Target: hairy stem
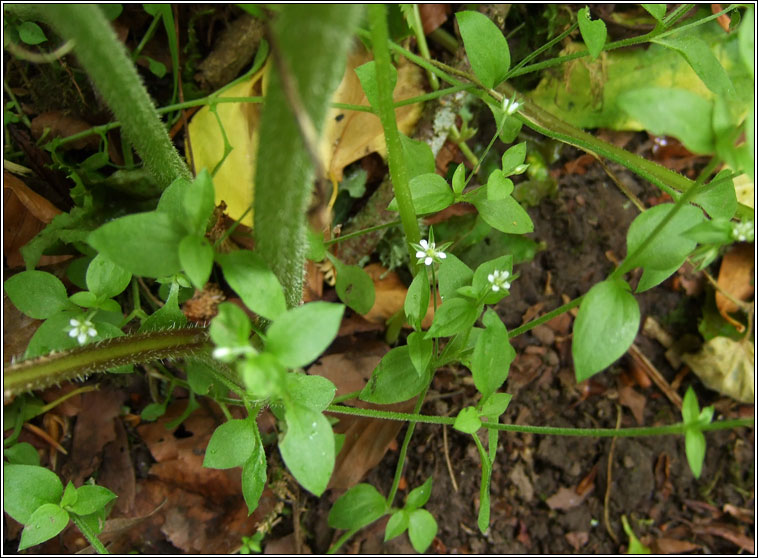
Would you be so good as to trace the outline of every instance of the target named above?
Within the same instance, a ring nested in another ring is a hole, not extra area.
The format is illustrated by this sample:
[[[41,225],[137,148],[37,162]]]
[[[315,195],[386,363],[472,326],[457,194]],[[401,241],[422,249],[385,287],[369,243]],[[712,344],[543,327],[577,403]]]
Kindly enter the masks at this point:
[[[125,134],[159,184],[164,188],[178,177],[191,178],[190,171],[174,147],[162,122],[124,46],[117,38],[110,24],[96,5],[74,4],[17,5],[4,6],[20,16],[46,21],[63,39],[75,41],[74,51],[80,63],[90,77],[117,119],[121,121]]]

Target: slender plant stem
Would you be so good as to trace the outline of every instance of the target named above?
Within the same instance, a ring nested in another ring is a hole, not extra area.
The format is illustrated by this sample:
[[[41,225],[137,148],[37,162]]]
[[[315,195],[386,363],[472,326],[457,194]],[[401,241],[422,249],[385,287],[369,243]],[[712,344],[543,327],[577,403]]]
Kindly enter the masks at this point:
[[[366,234],[382,229],[387,228],[401,224],[401,220],[396,220],[388,223],[377,225],[349,233],[344,235],[324,242],[324,246],[329,246],[333,244]]]
[[[523,325],[509,332],[509,338],[512,339],[550,320],[555,317],[568,311],[578,306],[585,295],[581,295],[567,303]]]
[[[387,8],[381,4],[372,4],[369,9],[370,22],[376,73],[377,101],[379,106],[375,107],[383,127],[386,143],[391,178],[407,243],[419,243],[420,233],[410,191],[408,173],[396,121],[390,85],[390,56],[388,48],[389,36],[387,24]],[[419,268],[412,257],[409,264],[414,276]]]
[[[70,514],[70,518],[98,554],[109,554],[108,550],[105,547],[94,532],[90,528],[86,521],[82,521],[76,514]]]
[[[359,528],[355,528],[347,531],[328,549],[327,554],[333,554],[354,535],[361,529]]]
[[[627,437],[673,435],[682,435],[685,431],[687,426],[683,423],[652,427],[640,427],[621,429],[617,430],[612,428],[571,428],[493,423],[482,422],[482,427],[507,432],[528,433],[542,435],[555,435],[579,437]],[[365,409],[336,405],[330,405],[326,410],[327,412],[379,419],[452,426],[456,420],[452,417],[446,417]],[[755,420],[751,417],[716,421],[702,426],[700,430],[707,431],[723,430],[751,426]]]

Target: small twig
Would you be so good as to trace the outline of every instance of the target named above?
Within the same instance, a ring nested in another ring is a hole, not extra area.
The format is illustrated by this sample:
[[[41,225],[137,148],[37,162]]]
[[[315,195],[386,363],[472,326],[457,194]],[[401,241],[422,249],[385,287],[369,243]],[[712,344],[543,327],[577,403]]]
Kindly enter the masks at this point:
[[[615,436],[611,443],[608,459],[607,468],[607,481],[606,490],[604,498],[604,521],[606,529],[610,537],[618,544],[618,538],[614,531],[611,529],[609,517],[609,510],[610,496],[612,484],[612,466],[615,447],[617,438]],[[616,430],[620,428],[622,412],[620,405],[616,404],[617,410]]]
[[[65,448],[64,448],[46,432],[37,426],[30,423],[25,423],[23,427],[37,436],[46,442],[57,450],[65,455],[68,455],[68,453]]]
[[[451,480],[454,489],[457,494],[459,490],[457,483],[450,460],[448,446],[447,429],[447,425],[443,425],[443,439],[444,455],[447,467]]]
[[[594,153],[590,152],[591,155],[595,157],[605,172],[617,186],[638,209],[641,212],[645,211],[645,207],[643,203],[611,170],[605,163],[601,157]]]
[[[656,385],[680,411],[682,407],[682,398],[674,391],[666,380],[648,358],[645,357],[637,346],[633,342],[628,351],[630,355],[646,372],[650,378]]]

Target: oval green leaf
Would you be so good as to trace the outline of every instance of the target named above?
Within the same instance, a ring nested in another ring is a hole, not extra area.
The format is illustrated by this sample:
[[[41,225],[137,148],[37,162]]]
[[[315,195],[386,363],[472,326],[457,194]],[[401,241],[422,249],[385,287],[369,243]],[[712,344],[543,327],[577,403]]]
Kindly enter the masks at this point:
[[[13,304],[24,314],[34,319],[45,319],[70,306],[65,286],[59,279],[50,273],[34,270],[19,273],[7,279],[4,284],[5,291]]]
[[[500,29],[488,18],[479,12],[469,11],[460,11],[456,13],[456,17],[467,55],[475,74],[485,87],[492,89],[506,78],[510,65],[510,54],[508,44]]]
[[[283,290],[277,278],[259,255],[247,250],[238,250],[230,253],[217,255],[217,259],[222,268],[225,279],[249,309],[267,319],[274,320],[286,311],[286,303]]]
[[[384,515],[387,505],[385,498],[380,494],[373,485],[362,483],[351,488],[335,502],[328,516],[328,525],[335,529],[358,529],[370,524]]]
[[[327,349],[337,334],[344,310],[344,306],[325,302],[312,302],[288,311],[275,320],[267,332],[266,349],[272,354],[285,366],[289,368],[295,368],[305,366],[320,356],[323,351]]]

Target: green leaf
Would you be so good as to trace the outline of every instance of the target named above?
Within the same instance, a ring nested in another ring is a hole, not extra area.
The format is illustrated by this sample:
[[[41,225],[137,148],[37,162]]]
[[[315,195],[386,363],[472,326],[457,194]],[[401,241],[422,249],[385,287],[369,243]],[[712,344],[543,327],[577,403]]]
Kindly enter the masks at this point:
[[[154,421],[164,415],[166,411],[167,401],[163,403],[151,403],[144,407],[140,414],[141,420],[150,422]]]
[[[35,466],[40,466],[40,456],[36,449],[30,444],[26,442],[21,442],[15,444],[8,448],[4,449],[4,456],[10,464],[17,464]],[[6,419],[6,429],[8,422]]]
[[[70,480],[65,487],[63,495],[59,504],[64,509],[69,506],[72,506],[77,502],[78,494],[77,490]]]
[[[641,4],[642,7],[659,22],[662,22],[667,10],[666,4]]]
[[[730,219],[735,215],[738,205],[734,183],[732,179],[725,178],[731,172],[727,169],[724,169],[715,176],[712,181],[692,198],[692,202],[699,205],[714,219]]]
[[[466,169],[464,164],[460,163],[454,172],[452,179],[452,186],[454,193],[457,197],[459,195],[463,192],[465,185],[465,173]]]
[[[371,61],[356,68],[355,72],[358,77],[364,92],[371,106],[375,108],[379,106],[378,101],[378,90],[376,80],[376,75],[375,62]],[[390,91],[393,93],[397,82],[397,69],[392,65],[390,65]]]
[[[216,428],[208,443],[203,464],[206,468],[227,469],[244,465],[252,456],[257,444],[257,440],[255,432],[256,427],[252,420],[246,420],[232,419]]]
[[[388,503],[373,485],[362,483],[351,488],[335,502],[328,516],[328,525],[335,529],[359,529],[375,521],[384,515]]]
[[[422,391],[428,382],[428,374],[421,376],[417,373],[409,355],[409,349],[407,345],[392,349],[384,356],[373,373],[371,378],[360,394],[360,399],[364,401],[381,404],[390,404],[408,400]]]
[[[683,422],[687,425],[692,425],[698,422],[700,412],[697,397],[691,385],[687,390],[682,402],[682,411]]]
[[[687,428],[685,432],[685,451],[690,468],[695,478],[699,478],[701,474],[705,456],[706,444],[705,438],[703,432],[697,428]]]
[[[369,312],[373,306],[375,301],[375,289],[374,284],[370,276],[361,267],[350,265],[344,265],[335,258],[330,258],[337,268],[336,285],[335,285],[338,296],[342,302],[359,314],[365,314]]]
[[[473,277],[473,271],[452,253],[448,253],[446,258],[440,265],[438,272],[439,293],[443,301],[455,297],[457,289],[470,283]]]
[[[107,298],[113,297],[124,291],[131,281],[132,274],[109,260],[102,254],[98,254],[89,264],[86,274],[86,283],[88,290],[98,297]]]
[[[485,87],[494,88],[506,78],[510,65],[510,54],[508,44],[500,29],[486,16],[478,12],[470,11],[458,11],[456,16],[464,46],[473,71]]]
[[[421,324],[427,312],[430,295],[430,290],[429,281],[425,268],[417,273],[408,289],[404,304],[404,312],[409,323],[417,330],[421,330]]]
[[[78,515],[88,515],[100,510],[104,509],[106,505],[118,496],[104,486],[90,485],[85,484],[77,489],[77,497],[76,501],[71,507],[70,511]]]
[[[629,539],[629,546],[626,554],[651,554],[651,549],[643,545],[639,539],[636,536],[628,522],[625,514],[621,516],[623,528]]]
[[[50,273],[34,270],[21,272],[7,279],[4,284],[5,291],[13,304],[23,313],[32,318],[39,319],[45,319],[67,308],[71,308],[65,286],[59,279]]]
[[[487,199],[478,199],[474,204],[483,220],[492,227],[502,232],[516,234],[525,234],[533,231],[533,224],[528,214],[516,200],[509,196],[508,198],[491,200]]]
[[[213,342],[220,347],[238,347],[242,345],[246,346],[250,344],[250,333],[252,330],[250,323],[250,319],[242,308],[231,302],[222,302],[218,307],[218,313],[211,323],[208,333],[209,333]]]
[[[679,268],[697,244],[685,234],[688,229],[705,220],[701,210],[689,205],[681,208],[668,222],[661,231],[628,265],[641,266],[646,269],[636,291],[640,292],[658,284]],[[636,217],[627,231],[627,254],[631,256],[673,208],[673,204],[660,204],[645,211]]]
[[[410,180],[409,185],[413,201],[414,208],[417,215],[421,215],[440,211],[446,208],[454,202],[454,195],[444,178],[434,173],[429,173],[416,176]],[[393,199],[388,206],[388,209],[392,211],[398,211],[397,200]]]
[[[734,87],[729,76],[720,63],[707,43],[700,37],[690,34],[678,34],[659,38],[653,38],[652,42],[663,45],[680,53],[707,87],[715,94],[727,98],[734,98],[736,94]]]
[[[97,4],[100,9],[108,21],[113,21],[118,18],[121,14],[123,10],[123,6],[120,4]]]
[[[286,465],[297,481],[307,490],[317,496],[321,495],[326,488],[332,473],[335,461],[334,442],[334,435],[329,422],[323,414],[295,403],[287,406],[285,412],[287,427],[287,432],[284,438],[279,444],[279,450]]]
[[[180,177],[174,180],[162,193],[157,206],[156,210],[175,217],[184,216],[183,200],[186,192],[192,188],[192,184],[189,180]]]
[[[480,416],[484,416],[492,418],[496,418],[502,415],[507,409],[512,397],[512,394],[502,393],[493,393],[488,397],[481,400],[479,412]]]
[[[58,351],[78,347],[79,345],[76,339],[69,336],[68,331],[71,327],[69,323],[70,319],[75,318],[83,318],[80,311],[73,312],[67,311],[63,311],[47,319],[39,326],[30,340],[28,345],[24,354],[24,358],[31,358],[49,353],[53,351]]]
[[[214,255],[213,249],[205,236],[200,236],[188,235],[181,240],[179,247],[179,257],[182,267],[186,273],[195,288],[202,289],[209,279],[212,270]]]
[[[432,339],[425,339],[423,332],[418,331],[414,331],[407,337],[407,344],[409,351],[409,355],[415,369],[419,376],[426,377],[427,369],[431,361],[433,354],[433,350],[434,344]]]
[[[484,100],[492,112],[499,132],[499,138],[504,144],[509,144],[516,140],[522,128],[522,122],[513,116],[504,111],[501,104],[495,102],[486,97]]]
[[[43,467],[29,465],[11,464],[3,464],[3,508],[13,519],[25,525],[30,523],[33,512],[45,504],[57,504],[61,499],[63,492],[63,485],[55,473]]]
[[[400,138],[406,163],[408,174],[408,178],[411,180],[417,176],[435,172],[436,166],[434,155],[430,147],[426,142],[410,138],[400,132]]]
[[[404,509],[400,509],[391,514],[385,529],[384,543],[400,535],[408,528],[409,520],[409,513]]]
[[[414,550],[420,553],[424,553],[434,539],[438,529],[437,523],[431,513],[424,509],[417,509],[409,513],[409,522],[408,527],[409,537]]]
[[[505,176],[509,176],[516,171],[517,168],[524,163],[526,156],[527,149],[526,142],[521,142],[509,148],[502,156],[502,171]]]
[[[435,314],[432,325],[426,335],[427,338],[444,337],[451,336],[464,331],[472,326],[478,317],[481,310],[479,305],[476,305],[475,301],[461,298],[453,298],[446,301],[440,306]]]
[[[324,377],[316,375],[309,375],[302,373],[292,373],[286,375],[286,388],[287,392],[292,398],[300,404],[314,411],[320,412],[327,408],[334,398],[336,391],[336,387],[331,381]]]
[[[493,309],[487,309],[482,318],[482,322],[485,326],[484,330],[479,336],[476,343],[472,359],[472,372],[475,386],[485,399],[499,389],[507,378],[510,365],[515,358],[516,354],[509,341],[509,337],[505,326]]]
[[[44,32],[36,23],[27,21],[22,23],[16,28],[20,39],[27,45],[38,45],[48,40]]]
[[[256,443],[252,454],[242,467],[242,491],[248,510],[248,515],[252,514],[258,506],[259,501],[266,484],[267,474],[267,464],[265,452],[259,436],[255,435]]]
[[[168,297],[163,307],[156,311],[143,321],[139,329],[140,332],[143,332],[184,326],[187,322],[187,318],[181,310],[178,303],[179,287],[178,283],[172,283]]]
[[[65,528],[69,521],[69,517],[68,513],[56,504],[51,503],[47,503],[42,505],[33,512],[27,524],[21,534],[18,551],[37,545],[50,539],[57,535]]]
[[[157,211],[128,215],[107,223],[88,235],[88,243],[110,260],[134,275],[155,278],[169,276],[179,272],[182,268],[178,254],[178,246],[185,234],[182,226],[166,213]]]
[[[202,361],[189,358],[185,360],[185,371],[187,375],[187,379],[190,389],[198,395],[205,395],[209,393],[211,388],[214,384],[214,374],[212,369]]]
[[[591,20],[590,15],[589,8],[585,7],[578,12],[577,16],[580,32],[593,60],[598,57],[602,51],[606,41],[607,36],[607,32],[605,24],[602,20]]]
[[[208,221],[212,214],[215,206],[213,182],[208,170],[204,168],[197,176],[191,186],[184,191],[183,200],[183,204],[184,214],[187,219],[186,225],[189,231],[193,233],[201,236],[205,234]]]
[[[751,77],[754,77],[755,50],[754,6],[749,6],[744,15],[738,33],[739,49],[740,57],[744,65],[749,71]]]
[[[277,278],[265,263],[259,255],[247,250],[238,250],[225,254],[218,254],[216,257],[222,268],[225,278],[234,291],[238,294],[248,308],[254,312],[270,320],[275,320],[286,311],[286,303],[283,290]]]
[[[514,189],[514,184],[510,179],[506,177],[504,173],[498,169],[495,169],[489,176],[486,188],[487,200],[497,200],[509,198]]]
[[[610,365],[624,354],[636,337],[640,321],[640,311],[636,300],[629,290],[629,286],[622,280],[607,280],[594,285],[587,293],[581,304],[574,326],[573,333],[572,352],[577,382],[581,382]]]
[[[457,415],[453,426],[455,429],[468,434],[474,434],[482,425],[477,409],[471,406],[469,406],[462,409]]]
[[[248,356],[239,367],[242,378],[248,391],[258,398],[263,399],[273,396],[280,396],[286,385],[287,371],[282,365],[276,357],[268,353],[264,352],[256,355]]]
[[[147,60],[149,69],[156,77],[161,78],[165,76],[167,72],[167,68],[165,64],[148,56],[144,55],[142,56]]]
[[[711,123],[713,110],[711,102],[687,90],[675,88],[645,87],[623,92],[617,96],[617,105],[641,124],[644,129],[656,135],[668,135],[676,137],[691,151],[698,154],[713,153],[715,146],[715,140]]]
[[[431,495],[433,478],[430,476],[422,485],[415,488],[409,493],[406,499],[405,509],[409,511],[409,512],[422,507],[427,503]]]
[[[288,311],[276,319],[267,332],[266,349],[272,354],[285,366],[289,368],[295,368],[308,365],[326,350],[337,334],[344,310],[344,306],[325,302],[312,302]]]

